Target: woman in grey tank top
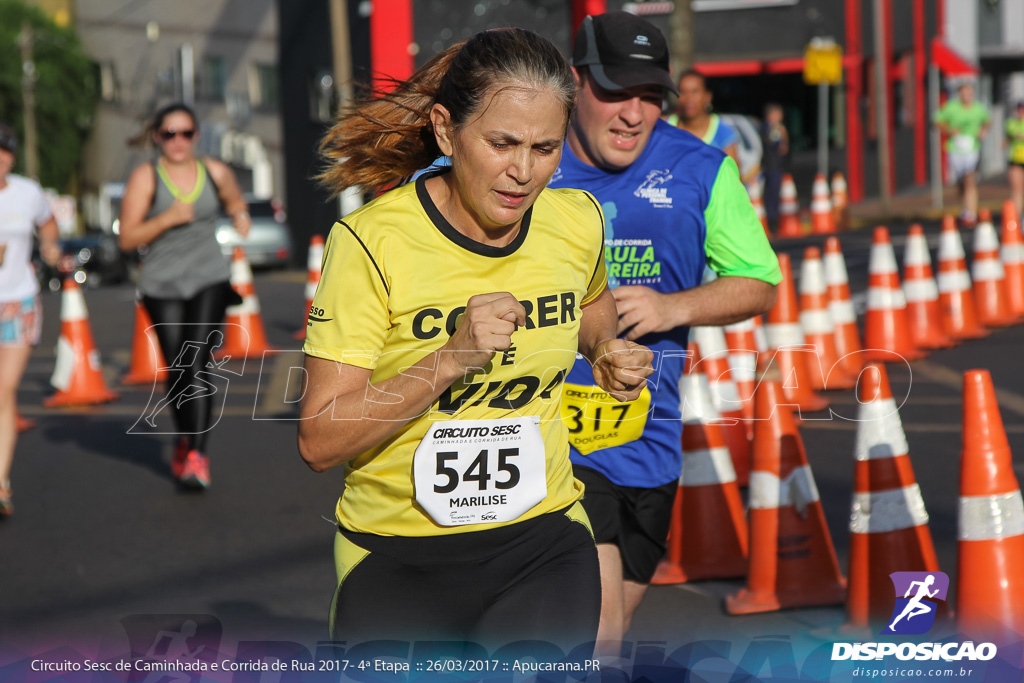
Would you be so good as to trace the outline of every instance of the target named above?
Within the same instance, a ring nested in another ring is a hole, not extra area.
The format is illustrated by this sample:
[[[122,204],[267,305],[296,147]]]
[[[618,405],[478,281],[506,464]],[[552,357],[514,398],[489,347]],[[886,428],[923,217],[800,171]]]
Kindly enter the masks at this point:
[[[144,304],[154,324],[163,355],[170,367],[167,394],[145,419],[154,427],[157,414],[170,403],[178,439],[171,462],[172,473],[182,486],[204,490],[210,481],[206,442],[216,387],[201,376],[223,338],[221,330],[231,292],[229,266],[214,236],[218,217],[223,210],[232,217],[235,229],[245,238],[250,228],[250,217],[233,173],[224,163],[211,159],[197,159],[192,152],[199,132],[195,113],[184,104],[171,104],[158,111],[146,132],[160,152],[157,158],[136,168],[129,178],[121,206],[119,244],[126,252],[148,244],[141,271],[140,284]]]

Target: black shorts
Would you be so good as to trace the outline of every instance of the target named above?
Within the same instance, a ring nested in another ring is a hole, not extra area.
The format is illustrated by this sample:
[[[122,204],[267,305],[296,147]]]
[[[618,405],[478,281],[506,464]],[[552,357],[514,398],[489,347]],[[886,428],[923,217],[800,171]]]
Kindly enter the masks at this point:
[[[678,483],[674,481],[656,488],[646,488],[618,486],[596,470],[574,464],[573,475],[585,485],[583,504],[592,525],[596,542],[614,544],[619,548],[622,559],[624,579],[648,585],[665,551],[673,504]]]
[[[1012,167],[1024,168],[1024,162],[1015,162],[1011,161],[1010,163],[1009,161],[1009,166]]]
[[[459,641],[477,644],[492,651],[515,641],[543,641],[559,647],[565,654],[596,639],[601,599],[600,575],[595,543],[581,506],[577,503],[566,509],[495,529],[432,537],[385,537],[339,529],[334,549],[339,581],[331,611],[331,637],[351,643],[376,640]]]

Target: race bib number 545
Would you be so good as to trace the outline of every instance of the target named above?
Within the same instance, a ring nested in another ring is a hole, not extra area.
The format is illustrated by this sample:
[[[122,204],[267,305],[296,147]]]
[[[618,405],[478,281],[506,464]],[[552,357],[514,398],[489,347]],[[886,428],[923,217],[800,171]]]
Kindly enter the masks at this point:
[[[414,456],[413,471],[416,502],[441,526],[507,522],[515,520],[546,497],[546,458],[538,417],[530,417],[488,420],[453,420],[434,423],[419,444]]]

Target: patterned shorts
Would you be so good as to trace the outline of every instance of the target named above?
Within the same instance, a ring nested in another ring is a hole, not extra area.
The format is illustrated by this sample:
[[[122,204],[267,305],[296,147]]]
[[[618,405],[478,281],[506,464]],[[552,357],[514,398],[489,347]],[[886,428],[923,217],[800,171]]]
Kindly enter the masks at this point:
[[[39,296],[33,296],[18,302],[12,302],[0,303],[0,346],[33,346],[37,344],[40,338],[42,323],[42,310]]]

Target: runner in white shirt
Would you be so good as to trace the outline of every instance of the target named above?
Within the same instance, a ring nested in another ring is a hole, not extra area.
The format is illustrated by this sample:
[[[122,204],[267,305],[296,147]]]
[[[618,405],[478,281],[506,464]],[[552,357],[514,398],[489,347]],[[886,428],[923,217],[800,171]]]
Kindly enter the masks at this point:
[[[33,180],[12,174],[17,144],[14,130],[0,122],[0,519],[13,513],[9,478],[17,435],[16,422],[16,392],[33,346],[38,342],[41,326],[41,308],[38,296],[39,289],[31,263],[33,236],[38,228],[41,255],[47,263],[55,265],[62,254],[58,242],[58,228],[39,184]]]

